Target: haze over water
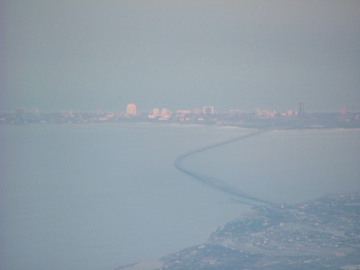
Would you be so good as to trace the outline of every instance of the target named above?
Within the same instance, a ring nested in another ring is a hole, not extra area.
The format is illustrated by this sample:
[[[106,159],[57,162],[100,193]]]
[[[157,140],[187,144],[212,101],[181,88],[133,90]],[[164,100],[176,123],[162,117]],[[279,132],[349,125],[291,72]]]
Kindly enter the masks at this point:
[[[42,111],[60,111],[64,110],[87,111],[119,111],[131,102],[136,103],[141,111],[147,112],[156,107],[171,109],[191,109],[205,105],[213,105],[218,112],[233,109],[252,111],[256,108],[285,111],[296,109],[298,102],[305,101],[307,111],[338,111],[344,106],[350,111],[360,111],[359,71],[360,53],[360,2],[355,0],[309,0],[295,1],[273,0],[231,0],[213,1],[209,0],[153,1],[134,0],[128,1],[48,0],[26,1],[1,0],[0,5],[0,90],[0,110],[13,110],[20,107],[28,109],[38,108]]]
[[[211,126],[169,125],[141,123],[125,124],[1,126],[2,141],[1,190],[0,269],[112,269],[124,264],[146,260],[153,260],[174,251],[206,241],[210,233],[218,227],[248,211],[248,206],[232,203],[232,196],[206,186],[175,169],[174,164],[175,157],[185,152],[244,134],[252,130]],[[330,130],[307,130],[273,131],[196,154],[184,160],[183,164],[188,168],[218,178],[243,191],[264,199],[276,202],[299,202],[330,193],[360,191],[359,144],[360,130]]]
[[[136,103],[140,112],[148,112],[154,108],[189,110],[206,105],[214,106],[216,112],[238,109],[249,112],[259,109],[283,111],[296,110],[299,102],[306,103],[306,111],[339,111],[341,107],[355,113],[360,110],[359,50],[360,46],[360,2],[351,0],[301,1],[266,0],[236,1],[231,0],[131,1],[46,0],[28,1],[1,0],[0,8],[0,111],[13,111],[19,108],[43,112],[63,111],[114,112],[124,111],[127,103]],[[233,203],[232,196],[211,188],[175,169],[174,160],[183,153],[244,134],[250,130],[209,126],[133,124],[0,126],[0,269],[104,270],[143,260],[152,260],[185,247],[204,242],[213,230],[249,210],[249,206]],[[327,193],[346,192],[360,189],[359,130],[297,130],[269,132],[193,155],[183,160],[183,166],[203,174],[216,177],[244,192],[273,202],[294,202],[308,200]]]

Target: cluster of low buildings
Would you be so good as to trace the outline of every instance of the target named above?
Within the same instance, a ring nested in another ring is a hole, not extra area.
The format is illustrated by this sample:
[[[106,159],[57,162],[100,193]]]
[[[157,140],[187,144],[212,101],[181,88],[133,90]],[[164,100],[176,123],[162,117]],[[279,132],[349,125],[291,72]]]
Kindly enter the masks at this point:
[[[210,243],[195,246],[164,257],[164,269],[172,270],[189,269],[239,269],[260,269],[264,270],[271,269],[359,269],[360,261],[360,193],[329,195],[310,202],[297,205],[277,205],[255,206],[256,214],[230,222],[213,233],[210,238]]]
[[[329,253],[340,254],[345,253],[354,248],[360,248],[360,230],[359,226],[360,218],[360,194],[353,194],[349,195],[341,195],[330,197],[328,196],[309,203],[298,205],[266,206],[257,208],[257,211],[260,215],[256,217],[250,217],[232,222],[221,228],[212,235],[212,240],[217,241],[227,239],[231,239],[233,245],[239,247],[249,247],[257,249],[268,254],[280,252],[286,254],[301,254]]]

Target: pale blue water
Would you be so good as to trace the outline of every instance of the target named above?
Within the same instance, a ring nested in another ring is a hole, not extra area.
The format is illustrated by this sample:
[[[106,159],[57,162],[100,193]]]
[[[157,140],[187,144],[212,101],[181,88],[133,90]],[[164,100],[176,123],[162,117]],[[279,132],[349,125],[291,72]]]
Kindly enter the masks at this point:
[[[1,186],[0,269],[80,269],[113,269],[120,265],[139,261],[156,259],[170,252],[206,241],[210,233],[217,227],[249,210],[247,206],[231,203],[231,196],[205,186],[176,170],[172,162],[181,153],[249,132],[245,129],[202,126],[187,126],[128,123],[130,124],[1,126]],[[274,131],[195,155],[185,160],[183,164],[194,170],[215,176],[251,194],[269,200],[280,202],[293,202],[311,199],[324,194],[360,190],[360,130],[335,130]]]

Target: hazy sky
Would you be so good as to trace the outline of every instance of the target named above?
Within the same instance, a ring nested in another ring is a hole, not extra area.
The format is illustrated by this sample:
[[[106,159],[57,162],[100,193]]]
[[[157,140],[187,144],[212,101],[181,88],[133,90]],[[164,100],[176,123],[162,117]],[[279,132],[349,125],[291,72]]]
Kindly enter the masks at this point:
[[[1,110],[11,110],[20,107],[30,110],[36,107],[43,111],[56,110],[85,110],[124,111],[127,103],[134,102],[140,111],[148,111],[153,108],[188,109],[212,104],[216,110],[240,109],[251,111],[256,108],[280,110],[297,109],[298,101],[304,101],[308,111],[339,111],[340,107],[346,106],[350,110],[360,110],[360,1],[303,0],[265,1],[218,0],[127,1],[53,0],[0,0],[1,30],[1,82]]]

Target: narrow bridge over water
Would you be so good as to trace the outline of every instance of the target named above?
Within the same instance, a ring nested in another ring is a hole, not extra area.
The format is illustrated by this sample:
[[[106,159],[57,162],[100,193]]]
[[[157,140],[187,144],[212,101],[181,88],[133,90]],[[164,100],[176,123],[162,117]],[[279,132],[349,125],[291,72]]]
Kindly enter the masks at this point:
[[[262,199],[246,193],[228,184],[221,180],[214,177],[210,176],[194,171],[190,170],[186,168],[182,165],[182,161],[192,155],[212,149],[218,147],[251,137],[266,132],[270,131],[268,128],[264,130],[259,130],[230,139],[204,147],[193,150],[180,155],[175,159],[174,164],[177,169],[182,172],[203,183],[209,186],[218,190],[237,197],[243,199],[249,200],[254,202],[266,204],[274,204]],[[250,203],[244,202],[236,200],[237,201],[243,203],[252,204]]]

